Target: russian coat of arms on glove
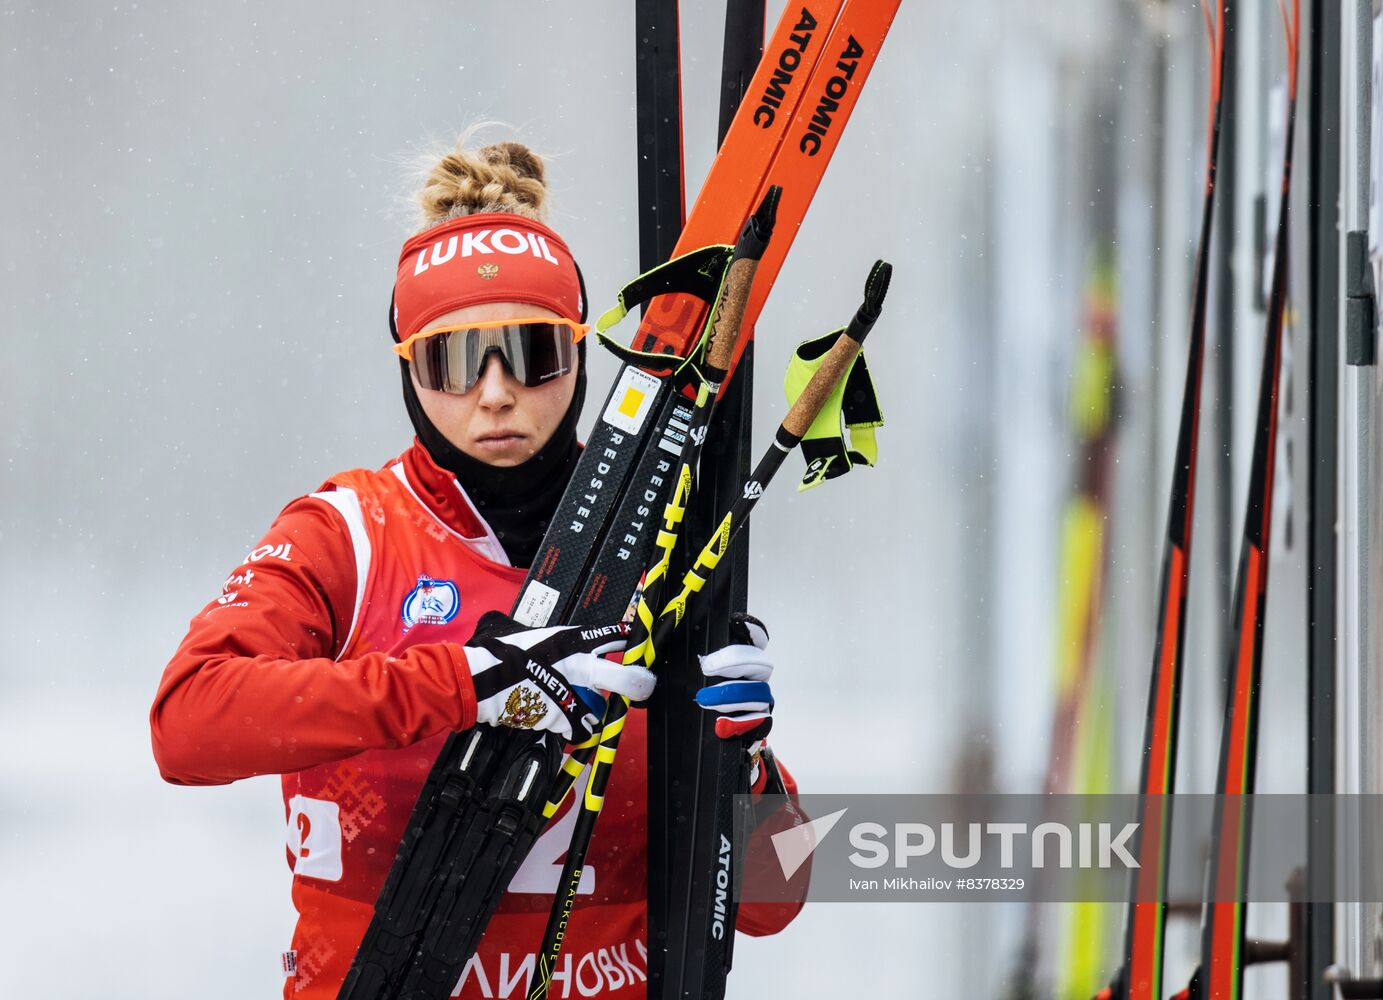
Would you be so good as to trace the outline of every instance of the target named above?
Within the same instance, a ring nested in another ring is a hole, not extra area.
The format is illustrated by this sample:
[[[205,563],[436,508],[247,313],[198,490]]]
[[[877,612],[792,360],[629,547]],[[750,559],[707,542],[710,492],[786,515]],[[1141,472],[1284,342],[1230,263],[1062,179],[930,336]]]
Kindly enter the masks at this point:
[[[518,686],[510,694],[498,723],[511,728],[528,729],[534,728],[545,717],[547,710],[544,700],[539,693],[525,686]]]

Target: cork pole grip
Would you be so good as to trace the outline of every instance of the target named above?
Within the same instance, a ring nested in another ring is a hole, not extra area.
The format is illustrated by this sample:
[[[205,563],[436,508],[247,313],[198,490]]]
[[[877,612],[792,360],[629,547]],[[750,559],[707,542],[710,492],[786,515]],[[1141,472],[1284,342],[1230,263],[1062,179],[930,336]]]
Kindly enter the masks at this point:
[[[747,220],[737,242],[734,255],[727,271],[705,355],[705,375],[709,382],[718,384],[724,379],[733,360],[750,291],[757,268],[774,230],[777,207],[782,191],[778,185],[770,185],[755,211]]]
[[[826,354],[818,368],[782,422],[782,428],[799,440],[806,433],[836,386],[844,376],[861,349],[861,343],[843,334]]]
[[[729,269],[706,357],[706,365],[717,373],[726,373],[732,360],[739,331],[758,263],[757,259],[743,257],[734,260]]]
[[[820,412],[836,385],[844,378],[878,317],[891,279],[892,267],[887,261],[879,260],[872,266],[865,285],[864,300],[849,324],[845,327],[835,344],[827,351],[817,369],[783,421],[780,429],[799,442]]]

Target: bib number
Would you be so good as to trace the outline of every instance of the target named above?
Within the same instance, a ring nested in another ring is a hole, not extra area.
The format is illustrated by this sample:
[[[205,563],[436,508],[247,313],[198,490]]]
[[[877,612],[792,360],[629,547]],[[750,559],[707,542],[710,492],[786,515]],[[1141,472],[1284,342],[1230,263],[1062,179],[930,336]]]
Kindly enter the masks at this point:
[[[289,811],[286,844],[295,859],[293,869],[295,875],[330,881],[340,881],[343,872],[342,851],[342,838],[338,803],[296,795],[289,800]]]

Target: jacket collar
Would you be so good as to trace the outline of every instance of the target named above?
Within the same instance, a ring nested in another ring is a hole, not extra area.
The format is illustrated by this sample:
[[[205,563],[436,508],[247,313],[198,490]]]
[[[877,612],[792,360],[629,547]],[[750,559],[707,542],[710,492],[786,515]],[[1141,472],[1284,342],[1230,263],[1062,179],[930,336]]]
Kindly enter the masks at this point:
[[[415,438],[411,446],[396,460],[402,464],[409,483],[421,502],[446,526],[464,538],[476,540],[494,536],[488,525],[475,509],[454,475],[438,466],[432,459],[423,445]]]

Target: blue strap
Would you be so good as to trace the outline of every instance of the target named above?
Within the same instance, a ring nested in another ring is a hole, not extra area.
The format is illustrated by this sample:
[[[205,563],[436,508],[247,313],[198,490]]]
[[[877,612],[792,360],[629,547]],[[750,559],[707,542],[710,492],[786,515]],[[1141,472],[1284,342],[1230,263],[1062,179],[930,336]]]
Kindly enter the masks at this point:
[[[598,717],[603,716],[606,706],[605,700],[593,689],[578,685],[572,685],[572,689],[591,711]]]
[[[766,703],[770,708],[775,704],[769,683],[764,681],[748,681],[730,680],[714,684],[701,689],[697,692],[695,700],[702,708],[716,709],[721,706],[748,703]]]

